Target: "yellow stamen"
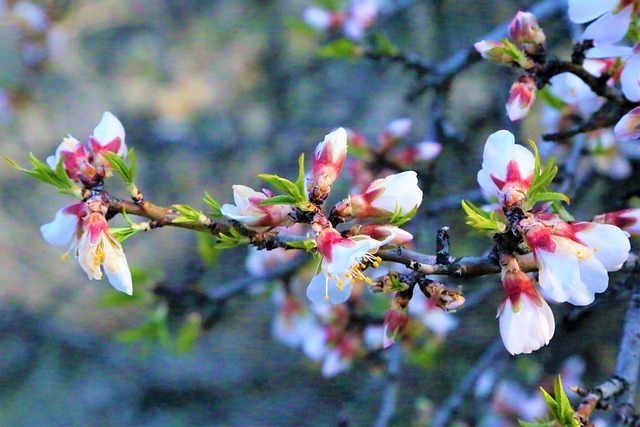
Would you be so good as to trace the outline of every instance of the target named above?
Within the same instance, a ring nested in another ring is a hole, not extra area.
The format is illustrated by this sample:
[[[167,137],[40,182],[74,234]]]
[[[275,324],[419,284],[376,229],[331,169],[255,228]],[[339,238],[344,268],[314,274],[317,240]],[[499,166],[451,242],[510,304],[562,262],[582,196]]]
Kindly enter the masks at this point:
[[[594,247],[593,250],[595,252],[599,251],[598,250],[598,247]]]

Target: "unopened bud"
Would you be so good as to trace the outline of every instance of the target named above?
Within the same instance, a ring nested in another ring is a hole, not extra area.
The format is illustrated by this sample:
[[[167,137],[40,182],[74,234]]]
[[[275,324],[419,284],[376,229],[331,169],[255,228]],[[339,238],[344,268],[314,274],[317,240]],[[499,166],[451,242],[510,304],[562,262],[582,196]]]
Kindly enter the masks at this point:
[[[517,45],[525,45],[527,44],[536,45],[545,43],[546,37],[543,31],[540,27],[537,20],[534,15],[529,12],[518,11],[516,15],[511,22],[509,28],[510,39]]]
[[[487,40],[482,40],[474,44],[474,47],[478,53],[480,53],[483,58],[495,63],[503,65],[509,65],[514,62],[512,56],[508,53],[506,45],[502,42]]]
[[[530,77],[526,75],[522,75],[511,87],[508,100],[506,104],[507,115],[511,121],[519,120],[525,117],[528,113],[535,100],[536,90],[535,81]]]

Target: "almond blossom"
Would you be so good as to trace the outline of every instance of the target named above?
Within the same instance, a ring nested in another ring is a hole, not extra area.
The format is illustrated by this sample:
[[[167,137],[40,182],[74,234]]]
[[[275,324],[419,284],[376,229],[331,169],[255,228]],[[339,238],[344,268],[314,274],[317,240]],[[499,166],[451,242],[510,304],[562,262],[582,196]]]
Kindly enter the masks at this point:
[[[509,257],[510,259],[503,268],[502,277],[502,282],[506,297],[498,309],[500,332],[503,342],[507,350],[512,354],[530,353],[549,343],[554,333],[555,325],[552,311],[546,302],[534,287],[529,277],[521,271],[514,257]]]
[[[307,289],[307,296],[315,304],[338,304],[344,302],[350,297],[353,285],[356,280],[363,280],[371,284],[371,279],[363,275],[362,271],[366,266],[365,261],[377,268],[381,259],[374,255],[380,247],[390,242],[394,236],[389,236],[385,240],[379,241],[365,235],[358,235],[350,237],[345,237],[329,224],[312,223],[316,236],[316,240],[318,251],[322,256],[321,269],[322,273],[315,276],[311,281]]]
[[[520,223],[525,243],[530,247],[538,264],[540,284],[546,295],[558,302],[567,302],[577,305],[587,305],[593,302],[596,293],[604,292],[608,286],[608,272],[619,270],[627,259],[630,249],[630,243],[627,234],[616,226],[591,222],[566,223],[555,214],[549,213],[542,213],[529,216]]]
[[[241,222],[246,227],[258,231],[267,231],[279,226],[293,225],[294,221],[289,215],[292,210],[291,206],[287,205],[273,205],[259,206],[261,202],[276,195],[264,188],[263,192],[258,192],[246,186],[240,185],[233,185],[235,205],[231,204],[224,204],[221,208],[221,213],[227,218]]]
[[[490,196],[497,197],[501,205],[506,208],[521,205],[532,182],[535,163],[535,159],[532,153],[524,147],[515,144],[515,136],[510,132],[503,129],[490,135],[487,140],[484,148],[482,168],[478,173],[477,180],[482,189]]]
[[[89,143],[85,145],[71,136],[65,137],[56,150],[54,155],[47,157],[46,162],[54,170],[61,159],[66,172],[71,179],[92,187],[111,175],[111,166],[101,154],[107,152],[115,153],[122,158],[126,158],[127,150],[125,142],[125,131],[120,121],[111,112],[104,112],[101,120],[94,130],[93,135],[89,137]]]
[[[391,217],[394,213],[399,211],[403,214],[407,214],[420,206],[423,194],[418,185],[417,174],[413,171],[408,171],[374,180],[363,193],[346,199],[336,206],[337,213],[342,216],[352,216],[358,218]]]
[[[106,205],[101,201],[91,201],[87,202],[89,213],[83,224],[83,232],[78,241],[76,251],[76,256],[81,266],[90,279],[100,280],[102,276],[101,265],[113,287],[122,292],[132,295],[132,280],[130,270],[120,242],[109,232],[106,217]]]
[[[57,212],[53,222],[41,226],[42,235],[47,242],[56,246],[63,246],[70,245],[69,251],[74,253],[75,257],[90,279],[100,280],[102,276],[101,265],[112,286],[122,292],[132,295],[132,282],[130,270],[120,242],[111,235],[108,229],[108,223],[105,217],[107,206],[103,200],[91,199],[86,202],[81,202],[64,207]]]

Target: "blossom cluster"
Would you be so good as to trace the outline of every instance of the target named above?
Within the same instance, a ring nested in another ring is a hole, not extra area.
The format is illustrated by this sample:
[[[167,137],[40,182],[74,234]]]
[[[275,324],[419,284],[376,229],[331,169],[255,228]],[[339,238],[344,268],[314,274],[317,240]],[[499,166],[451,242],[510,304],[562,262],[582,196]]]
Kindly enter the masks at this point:
[[[304,21],[309,25],[317,30],[325,32],[330,31],[340,31],[348,38],[355,41],[361,40],[364,36],[366,30],[374,24],[380,12],[381,0],[350,0],[346,8],[333,10],[324,7],[312,6],[305,9],[303,16]]]
[[[563,195],[546,193],[542,194],[533,191],[541,180],[552,178],[553,172],[541,170],[538,159],[525,147],[515,144],[515,138],[510,132],[502,130],[490,135],[485,144],[482,167],[478,174],[478,182],[487,195],[496,199],[505,215],[502,225],[495,229],[516,235],[529,250],[538,268],[538,278],[542,294],[534,286],[531,277],[521,270],[517,257],[519,248],[503,248],[501,256],[503,286],[506,296],[498,310],[501,336],[508,351],[513,354],[529,353],[549,343],[554,333],[555,325],[552,312],[544,297],[556,302],[568,302],[575,305],[587,305],[593,302],[596,293],[605,292],[609,282],[608,272],[619,270],[627,259],[630,249],[629,235],[613,223],[626,228],[627,224],[635,225],[634,213],[627,211],[599,216],[595,222],[567,222],[557,213],[545,211],[541,206],[535,206],[535,202],[546,202],[543,207],[550,201],[563,199]],[[625,224],[624,215],[631,215]]]
[[[133,290],[131,274],[121,244],[109,231],[107,217],[110,202],[101,190],[104,180],[112,175],[114,169],[103,154],[112,153],[123,159],[126,157],[125,131],[120,121],[111,112],[105,112],[86,144],[79,141],[71,136],[64,138],[53,155],[47,158],[47,164],[53,171],[61,166],[68,177],[73,181],[82,186],[83,201],[63,207],[57,212],[53,221],[42,226],[41,231],[45,241],[56,246],[67,246],[89,278],[98,280],[102,278],[102,267],[110,282],[116,289],[131,295]]]

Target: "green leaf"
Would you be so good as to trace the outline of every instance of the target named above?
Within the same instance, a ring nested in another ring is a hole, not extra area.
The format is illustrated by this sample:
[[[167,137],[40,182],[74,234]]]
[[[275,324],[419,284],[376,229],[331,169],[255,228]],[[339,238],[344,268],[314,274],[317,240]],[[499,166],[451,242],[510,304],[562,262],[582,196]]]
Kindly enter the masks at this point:
[[[283,195],[278,195],[280,196],[275,196],[264,200],[257,205],[260,206],[277,205],[288,204],[295,204],[299,201],[298,200],[291,196]]]
[[[176,339],[176,351],[179,353],[186,353],[191,351],[201,334],[201,325],[202,321],[200,315],[196,313],[190,313],[187,317],[180,330]]]
[[[543,89],[539,89],[536,93],[536,98],[540,100],[555,109],[560,110],[564,110],[568,104],[553,94],[551,92],[548,87],[544,87]]]
[[[317,246],[315,239],[306,239],[308,240],[296,241],[289,241],[287,242],[287,246],[293,248],[303,249],[308,252],[309,252],[316,248]]]
[[[316,2],[319,7],[325,9],[329,11],[336,12],[340,10],[341,0],[317,0]]]
[[[305,199],[300,201],[307,201],[308,199],[307,193],[305,173],[304,166],[304,153],[301,153],[298,160],[299,166],[299,171],[298,178],[295,184],[299,192]]]
[[[172,206],[172,208],[183,214],[175,218],[172,223],[201,222],[205,222],[207,218],[202,211],[196,209],[187,205],[181,204],[177,204]]]
[[[226,249],[245,244],[249,242],[248,238],[242,236],[233,226],[229,230],[230,234],[228,235],[221,233],[217,236],[219,242],[214,246],[218,249]]]
[[[557,425],[555,420],[544,422],[545,421],[535,422],[527,422],[520,420],[518,420],[519,425],[522,427],[554,427]]]
[[[402,210],[399,206],[398,202],[396,202],[396,206],[393,214],[389,220],[389,223],[395,226],[399,227],[403,225],[412,219],[416,214],[418,210],[418,205],[414,206],[412,210],[407,213],[403,215]]]
[[[205,191],[205,196],[202,200],[212,209],[211,214],[211,216],[218,218],[224,217],[224,216],[221,212],[221,206],[211,195],[206,192]]]
[[[556,422],[560,424],[563,427],[580,427],[581,423],[577,418],[568,398],[563,388],[560,375],[558,376],[554,382],[554,398],[545,390],[541,386],[540,391],[550,411]]]
[[[277,175],[269,174],[259,174],[258,177],[283,192],[291,196],[296,200],[300,200],[301,201],[306,200],[306,196],[300,193],[297,185],[290,181]]]
[[[467,215],[467,219],[466,224],[467,224],[484,232],[488,232],[492,233],[496,232],[501,233],[506,230],[506,225],[496,217],[496,213],[492,211],[491,212],[487,212],[476,206],[471,202],[463,200],[461,203],[463,208]]]
[[[129,164],[117,154],[112,152],[102,152],[101,154],[110,164],[115,172],[119,175],[128,186],[136,185],[134,182],[137,164],[137,158],[133,149],[130,149],[128,153],[129,159]]]
[[[318,56],[325,58],[346,59],[352,59],[361,56],[363,52],[362,48],[352,41],[346,38],[341,38],[339,39],[324,45],[318,49]]]
[[[131,227],[124,227],[122,228],[109,228],[109,233],[121,243],[130,237],[142,230]]]
[[[9,158],[5,157],[5,160],[12,166],[18,170],[34,178],[56,187],[62,193],[76,197],[80,196],[81,191],[80,187],[76,186],[72,180],[68,176],[64,168],[63,163],[64,158],[61,157],[54,171],[48,164],[47,164],[39,160],[31,153],[29,155],[29,159],[33,167],[31,170],[23,168],[16,162]]]

